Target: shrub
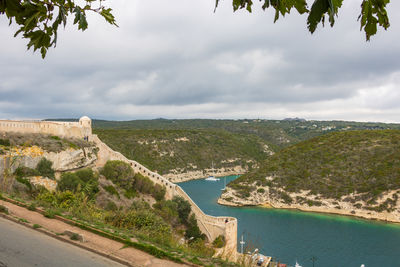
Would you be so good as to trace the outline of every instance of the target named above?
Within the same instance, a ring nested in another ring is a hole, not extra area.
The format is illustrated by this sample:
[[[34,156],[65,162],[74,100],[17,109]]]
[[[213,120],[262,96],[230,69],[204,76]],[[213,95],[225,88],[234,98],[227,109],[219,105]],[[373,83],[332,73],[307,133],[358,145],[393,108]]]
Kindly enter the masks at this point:
[[[217,236],[219,237],[216,237],[212,244],[214,244],[212,245],[216,248],[220,248],[224,247],[226,243],[225,236],[221,235]]]
[[[79,239],[79,235],[77,233],[73,233],[70,238],[71,240],[78,241]]]
[[[6,146],[10,146],[10,140],[8,139],[0,139],[0,145]]]
[[[151,194],[154,189],[154,183],[148,178],[138,173],[137,172],[134,176],[133,185],[134,188],[138,191],[145,194]]]
[[[160,200],[164,199],[164,197],[166,192],[166,188],[165,187],[158,184],[155,184],[153,189],[151,193],[151,195],[158,201],[162,201]]]
[[[106,205],[104,209],[108,211],[114,211],[118,209],[117,205],[112,201],[109,200]]]
[[[177,211],[181,222],[182,223],[186,224],[188,220],[188,217],[191,211],[191,208],[190,203],[181,197],[177,196],[174,196],[172,200],[172,201],[176,203],[177,207]]]
[[[31,203],[27,208],[27,209],[32,211],[36,211],[36,207],[35,203]]]
[[[0,213],[3,213],[8,214],[8,208],[2,205],[0,205]]]
[[[61,176],[60,180],[58,181],[57,188],[58,191],[65,191],[70,190],[68,191],[76,192],[80,190],[82,186],[82,182],[83,183],[75,173],[63,173]]]
[[[14,175],[16,175],[18,177],[27,177],[34,176],[38,176],[41,174],[35,169],[34,169],[27,167],[23,166],[20,166],[15,170]]]
[[[44,217],[52,219],[55,218],[56,214],[57,213],[53,210],[49,209],[47,211],[46,209],[43,215]]]
[[[194,214],[192,214],[188,220],[187,225],[187,229],[185,233],[185,238],[189,240],[189,244],[197,239],[201,239],[204,240],[206,237],[200,230],[198,226],[196,218]]]
[[[82,182],[87,183],[94,180],[98,180],[96,179],[95,179],[93,170],[89,168],[84,168],[86,169],[79,170],[75,172],[75,174]]]
[[[256,192],[261,193],[265,193],[265,189],[261,188],[260,188],[256,190],[258,191]]]
[[[36,167],[36,169],[40,175],[48,178],[53,179],[55,178],[54,174],[54,170],[52,168],[52,162],[46,159],[47,158],[42,158]]]
[[[129,190],[125,190],[124,195],[126,198],[131,199],[135,197],[136,197],[136,191],[133,189],[127,189]]]
[[[32,190],[32,186],[29,180],[28,179],[17,176],[16,179],[18,182],[27,186],[29,190]]]
[[[42,226],[38,224],[33,224],[33,228],[36,229],[43,227]]]
[[[173,225],[178,225],[179,221],[178,206],[176,202],[169,200],[163,200],[154,204],[153,207],[157,213],[158,214],[167,221]]]
[[[103,175],[108,179],[124,188],[128,188],[132,187],[133,177],[135,176],[133,170],[129,164],[122,161],[107,161],[107,162],[104,166],[101,171],[102,176]]]

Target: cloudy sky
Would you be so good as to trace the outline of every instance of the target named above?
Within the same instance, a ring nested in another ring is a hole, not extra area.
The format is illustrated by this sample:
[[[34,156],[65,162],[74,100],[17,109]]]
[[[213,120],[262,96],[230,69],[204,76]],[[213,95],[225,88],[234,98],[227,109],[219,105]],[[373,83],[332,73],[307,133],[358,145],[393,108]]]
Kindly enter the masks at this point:
[[[172,1],[158,0],[120,0],[106,2],[114,11],[119,28],[111,26],[98,16],[89,16],[89,30],[82,33],[70,21],[65,30],[60,30],[57,48],[50,50],[46,59],[42,60],[40,54],[26,50],[26,40],[12,37],[17,28],[9,25],[3,15],[0,19],[0,118],[6,119],[29,118],[67,118],[87,115],[93,118],[120,120],[163,118],[250,118],[281,119],[287,117],[303,117],[307,119],[328,120],[333,119],[367,121],[400,122],[400,17],[394,12],[400,10],[400,1],[392,1],[388,8],[391,24],[388,31],[381,30],[367,43],[357,21],[361,1],[346,0],[334,27],[319,27],[313,36],[306,30],[306,17],[293,13],[273,24],[273,10],[264,12],[258,7],[252,15],[244,11],[232,12],[232,0],[223,0],[214,14],[214,0],[176,0]]]

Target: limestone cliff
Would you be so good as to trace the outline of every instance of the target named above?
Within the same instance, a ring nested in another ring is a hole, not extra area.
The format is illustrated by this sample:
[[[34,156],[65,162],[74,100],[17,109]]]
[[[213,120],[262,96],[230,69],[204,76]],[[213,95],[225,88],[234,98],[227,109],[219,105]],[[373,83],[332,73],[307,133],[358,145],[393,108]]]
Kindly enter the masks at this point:
[[[286,201],[282,198],[277,198],[274,196],[270,195],[269,188],[268,186],[264,187],[258,186],[257,189],[251,192],[248,197],[241,196],[237,191],[229,187],[226,189],[218,200],[218,203],[222,205],[233,206],[260,206],[268,208],[272,208],[295,209],[310,212],[329,213],[350,216],[354,216],[362,218],[386,221],[400,223],[400,200],[395,197],[395,195],[400,193],[400,190],[394,190],[383,193],[379,198],[377,205],[383,204],[388,201],[393,201],[392,211],[384,210],[380,211],[362,208],[368,205],[362,201],[353,202],[348,201],[356,195],[344,196],[339,199],[324,198],[320,195],[314,195],[309,192],[311,191],[303,191],[295,193],[283,192],[288,195],[292,201]]]
[[[62,172],[69,171],[90,166],[97,160],[97,150],[96,146],[77,149],[70,148],[60,152],[47,152],[36,146],[23,148],[13,148],[7,153],[0,156],[0,176],[6,170],[12,173],[20,166],[25,166],[31,168],[35,168],[39,161],[43,158],[50,160],[53,164],[53,169],[57,172]]]

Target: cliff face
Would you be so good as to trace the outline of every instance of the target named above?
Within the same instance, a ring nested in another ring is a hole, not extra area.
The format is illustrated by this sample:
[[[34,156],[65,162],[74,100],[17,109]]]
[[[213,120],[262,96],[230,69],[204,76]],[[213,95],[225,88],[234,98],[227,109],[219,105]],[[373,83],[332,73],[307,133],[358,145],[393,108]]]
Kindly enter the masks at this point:
[[[234,189],[228,187],[218,200],[218,204],[230,206],[260,206],[268,208],[273,208],[294,209],[311,212],[328,213],[350,216],[354,216],[362,218],[386,221],[391,222],[400,223],[400,201],[395,195],[399,194],[400,190],[395,190],[384,192],[378,199],[376,205],[385,205],[388,201],[392,203],[390,211],[386,210],[366,209],[367,203],[363,201],[354,202],[350,200],[358,196],[351,194],[348,196],[344,196],[339,199],[324,198],[320,195],[314,195],[307,191],[302,191],[294,193],[289,193],[285,192],[292,200],[292,202],[270,195],[270,187],[259,187],[247,197],[243,197]]]
[[[97,147],[87,147],[79,149],[73,149],[71,148],[57,153],[55,152],[47,152],[36,146],[24,148],[25,149],[14,148],[8,153],[0,156],[0,175],[3,175],[5,170],[12,173],[20,166],[25,166],[34,169],[39,162],[43,157],[49,160],[53,163],[53,169],[57,172],[61,172],[73,170],[90,166],[97,160]]]

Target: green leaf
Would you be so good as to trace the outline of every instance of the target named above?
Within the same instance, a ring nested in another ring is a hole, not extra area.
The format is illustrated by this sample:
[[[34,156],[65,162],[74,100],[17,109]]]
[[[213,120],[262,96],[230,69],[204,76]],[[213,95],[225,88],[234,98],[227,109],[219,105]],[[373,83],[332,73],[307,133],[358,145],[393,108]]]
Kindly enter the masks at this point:
[[[315,32],[317,25],[321,22],[323,22],[323,18],[324,16],[327,12],[330,6],[329,3],[330,0],[315,0],[311,8],[309,15],[307,19],[308,28],[311,33]]]
[[[106,9],[104,7],[100,13],[105,19],[105,20],[111,24],[116,26],[118,27],[118,25],[116,23],[114,15],[111,13],[112,9],[110,8]]]

